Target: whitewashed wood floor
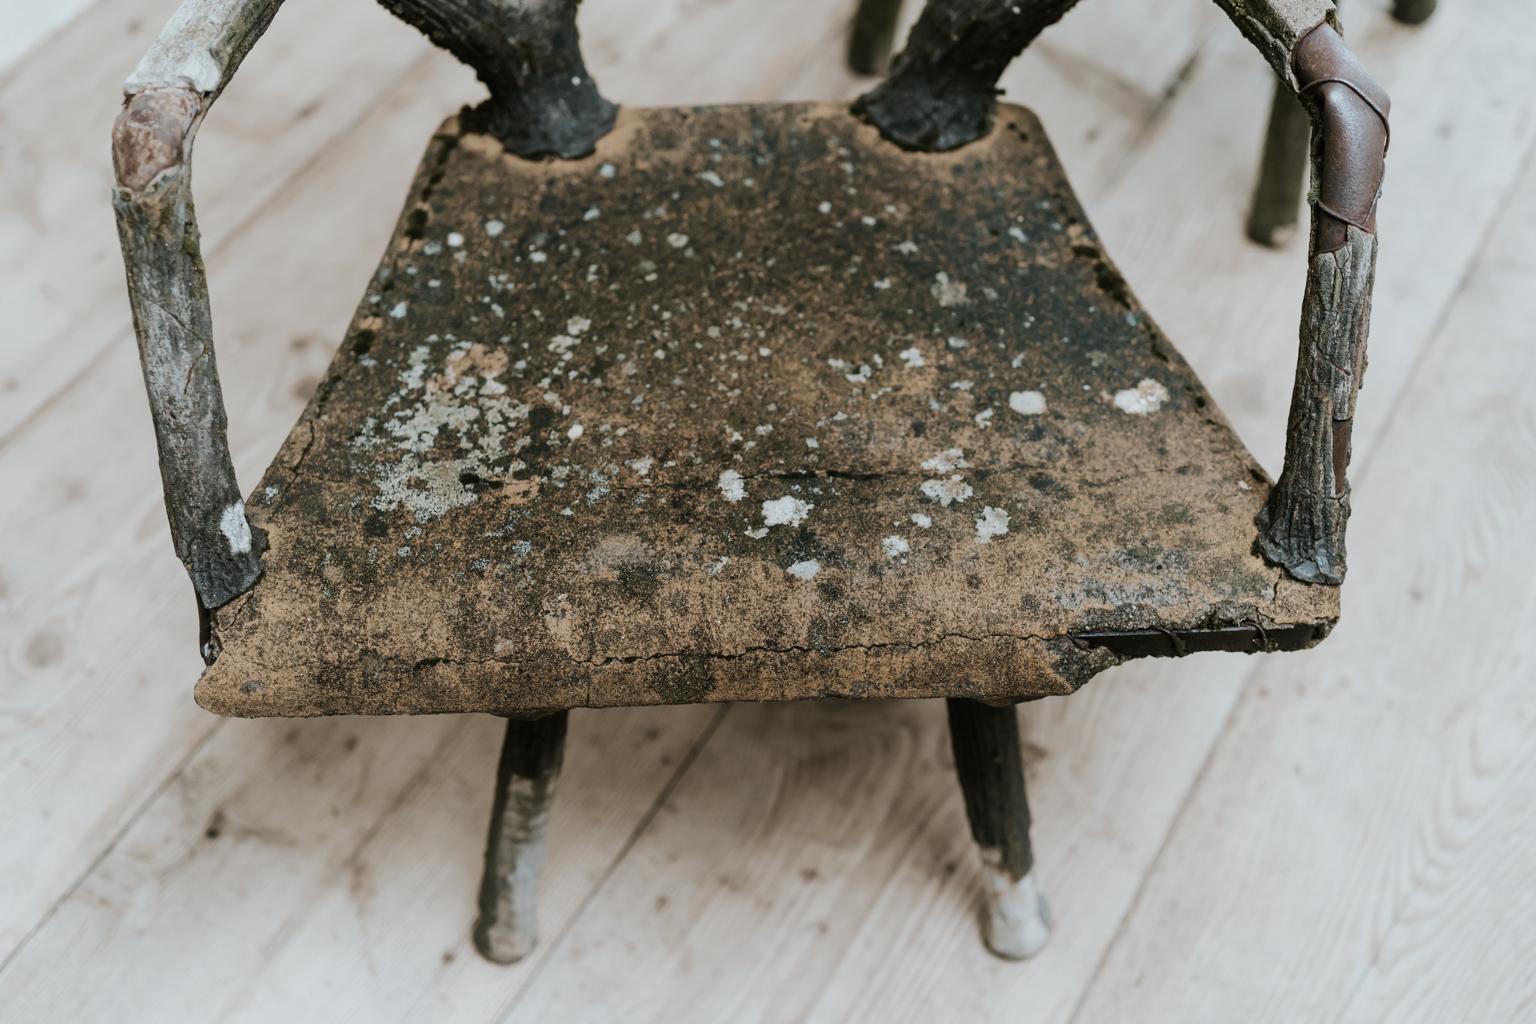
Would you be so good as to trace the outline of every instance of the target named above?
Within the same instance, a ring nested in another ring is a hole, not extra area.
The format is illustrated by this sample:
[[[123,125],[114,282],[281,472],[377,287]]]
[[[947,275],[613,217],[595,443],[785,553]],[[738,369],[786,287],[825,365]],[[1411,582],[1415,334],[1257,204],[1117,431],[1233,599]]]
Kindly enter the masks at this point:
[[[174,5],[172,0],[0,1],[0,672],[0,1016],[6,1021],[262,1021],[1508,1021],[1536,1019],[1536,350],[1536,22],[1527,0],[1451,0],[1425,29],[1401,28],[1367,0],[1349,4],[1351,38],[1395,98],[1371,370],[1361,402],[1347,611],[1334,639],[1307,655],[1131,663],[1075,695],[1026,707],[1039,865],[1057,917],[1053,945],[1025,966],[991,959],[977,940],[977,880],[937,703],[710,707],[577,713],[554,823],[538,953],[512,969],[485,964],[467,941],[500,726],[490,718],[241,722],[212,719],[190,702],[197,661],[192,596],[168,542],[109,206],[107,136],[122,79]],[[423,141],[442,115],[479,94],[471,76],[366,0],[291,0],[201,134],[197,180],[235,453],[244,481],[254,481],[314,384],[385,241]],[[1207,0],[1089,0],[1040,42],[1007,77],[1008,94],[1039,109],[1112,253],[1264,462],[1278,469],[1304,268],[1303,239],[1276,253],[1248,246],[1239,231],[1267,106],[1268,72]],[[840,97],[861,87],[839,64],[847,0],[588,0],[583,16],[591,62],[609,96],[632,104]]]

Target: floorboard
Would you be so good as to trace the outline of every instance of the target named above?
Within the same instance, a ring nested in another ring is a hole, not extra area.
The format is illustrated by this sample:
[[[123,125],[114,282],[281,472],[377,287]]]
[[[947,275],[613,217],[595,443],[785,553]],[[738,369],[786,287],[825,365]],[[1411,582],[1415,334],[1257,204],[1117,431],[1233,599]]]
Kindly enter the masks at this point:
[[[1052,945],[1029,966],[997,962],[978,943],[975,870],[937,705],[922,703],[631,710],[577,715],[552,833],[539,951],[514,969],[484,964],[466,941],[499,729],[490,718],[221,723],[190,705],[196,661],[190,593],[169,548],[108,206],[106,136],[122,79],[174,3],[124,0],[33,16],[0,47],[0,179],[0,250],[9,328],[0,358],[0,515],[11,542],[0,555],[0,798],[0,1021],[143,1019],[882,1020],[1516,1020],[1536,1018],[1530,974],[1531,811],[1536,808],[1530,559],[1514,557],[1535,508],[1536,418],[1526,397],[1535,223],[1536,31],[1519,0],[1450,4],[1424,29],[1406,29],[1363,5],[1348,17],[1352,40],[1395,97],[1369,384],[1361,398],[1352,584],[1339,634],[1315,653],[1259,660],[1226,655],[1122,667],[1074,697],[1025,709],[1041,875],[1058,920]],[[201,134],[197,181],[237,466],[252,481],[318,378],[382,247],[424,139],[443,114],[479,93],[471,76],[369,4],[292,0]],[[1111,253],[1265,464],[1277,467],[1304,268],[1303,240],[1274,253],[1243,243],[1240,230],[1267,104],[1268,73],[1209,2],[1176,0],[1152,16],[1138,0],[1101,0],[1077,8],[1007,75],[1008,96],[1039,110]],[[806,0],[768,14],[749,0],[589,0],[582,10],[590,62],[609,95],[632,104],[852,96],[863,84],[839,66],[846,11]]]

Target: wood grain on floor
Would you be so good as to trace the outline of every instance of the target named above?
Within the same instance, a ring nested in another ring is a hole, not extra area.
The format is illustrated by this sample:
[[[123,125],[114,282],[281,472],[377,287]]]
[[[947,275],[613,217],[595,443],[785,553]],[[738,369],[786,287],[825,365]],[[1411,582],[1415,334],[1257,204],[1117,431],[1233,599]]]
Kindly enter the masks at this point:
[[[467,942],[500,727],[489,718],[220,722],[190,704],[197,669],[191,595],[168,542],[109,208],[106,142],[121,80],[175,4],[172,0],[115,0],[15,22],[26,49],[0,71],[0,258],[6,307],[0,373],[0,804],[0,1020],[565,1020],[1434,1021],[1534,1019],[1536,775],[1536,579],[1525,528],[1536,516],[1536,415],[1529,397],[1536,302],[1536,27],[1521,0],[1450,3],[1424,28],[1408,30],[1362,2],[1349,9],[1350,38],[1395,97],[1370,373],[1360,401],[1351,581],[1338,634],[1315,652],[1262,659],[1220,656],[1122,666],[1074,697],[1026,707],[1039,870],[1057,918],[1053,944],[1029,965],[995,961],[978,942],[976,873],[937,704],[745,706],[577,713],[553,823],[537,953],[512,969],[485,964]],[[367,1],[290,0],[199,136],[198,193],[237,468],[253,481],[312,389],[383,246],[422,145],[444,113],[479,95],[473,77]],[[1303,239],[1272,253],[1240,235],[1270,88],[1269,72],[1207,0],[1093,0],[1048,32],[1005,78],[1009,97],[1037,108],[1113,257],[1267,466],[1278,468],[1304,270]],[[637,103],[835,98],[861,88],[839,63],[848,3],[589,0],[582,10],[591,65],[611,97]]]

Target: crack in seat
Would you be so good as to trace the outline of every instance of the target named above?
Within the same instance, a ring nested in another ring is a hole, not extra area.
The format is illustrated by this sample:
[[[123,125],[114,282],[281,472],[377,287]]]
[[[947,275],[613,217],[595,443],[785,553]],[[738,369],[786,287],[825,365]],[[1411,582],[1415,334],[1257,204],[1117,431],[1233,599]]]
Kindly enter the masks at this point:
[[[1309,646],[1337,617],[1337,587],[1298,583],[1254,552],[1255,522],[1270,483],[1104,253],[1033,114],[1004,105],[989,136],[951,154],[913,153],[892,146],[840,104],[621,110],[615,129],[584,160],[531,162],[507,154],[467,111],[432,138],[391,244],[324,382],[246,505],[270,545],[260,581],[212,616],[217,656],[195,691],[208,710],[240,716],[452,712],[538,713],[574,707],[831,697],[969,697],[1001,702],[1068,692],[1127,654]]]

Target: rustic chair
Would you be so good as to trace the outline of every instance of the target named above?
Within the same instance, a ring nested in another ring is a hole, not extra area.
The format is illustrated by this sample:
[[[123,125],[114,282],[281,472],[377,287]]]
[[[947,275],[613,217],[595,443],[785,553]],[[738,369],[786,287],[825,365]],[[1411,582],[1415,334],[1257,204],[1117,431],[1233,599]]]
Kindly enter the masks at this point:
[[[578,51],[574,0],[383,0],[384,5],[472,66],[490,89],[487,101],[448,119],[431,139],[391,243],[327,374],[259,485],[245,498],[232,469],[190,186],[192,138],[281,0],[187,0],[130,79],[113,137],[117,214],[172,536],[197,594],[205,670],[194,695],[211,712],[242,717],[483,712],[506,717],[475,939],[486,957],[513,962],[534,944],[534,895],[569,708],[713,701],[946,697],[956,768],[985,870],[987,943],[1002,956],[1027,957],[1044,943],[1048,923],[1034,875],[1014,702],[1072,691],[1128,657],[1308,648],[1330,632],[1345,571],[1349,430],[1365,352],[1388,101],[1340,41],[1329,0],[1219,0],[1321,127],[1310,263],[1284,470],[1272,485],[1104,253],[1033,114],[994,99],[999,73],[1072,0],[933,0],[886,81],[854,103],[617,110],[598,93]]]

